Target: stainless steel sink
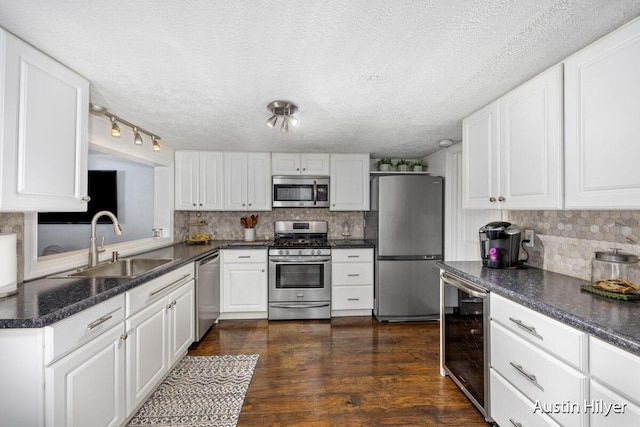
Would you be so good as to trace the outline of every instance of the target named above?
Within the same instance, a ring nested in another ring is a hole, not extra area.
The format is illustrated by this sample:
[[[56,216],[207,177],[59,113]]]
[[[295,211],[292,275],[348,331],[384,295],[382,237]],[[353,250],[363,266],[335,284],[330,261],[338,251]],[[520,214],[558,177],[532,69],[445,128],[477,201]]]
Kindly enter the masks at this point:
[[[132,278],[147,273],[156,268],[174,261],[175,259],[135,258],[123,259],[117,261],[99,265],[90,268],[82,269],[51,276],[51,278],[68,278],[77,277],[100,278]]]

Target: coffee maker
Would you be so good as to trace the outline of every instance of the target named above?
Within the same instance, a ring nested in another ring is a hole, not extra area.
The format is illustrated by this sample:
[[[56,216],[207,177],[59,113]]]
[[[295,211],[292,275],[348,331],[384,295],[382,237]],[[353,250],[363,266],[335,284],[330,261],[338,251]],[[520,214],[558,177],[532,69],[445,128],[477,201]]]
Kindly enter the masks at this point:
[[[484,266],[492,268],[516,268],[518,265],[519,253],[521,238],[521,230],[519,226],[508,222],[497,221],[489,223],[480,228],[479,232],[481,253],[482,261]]]

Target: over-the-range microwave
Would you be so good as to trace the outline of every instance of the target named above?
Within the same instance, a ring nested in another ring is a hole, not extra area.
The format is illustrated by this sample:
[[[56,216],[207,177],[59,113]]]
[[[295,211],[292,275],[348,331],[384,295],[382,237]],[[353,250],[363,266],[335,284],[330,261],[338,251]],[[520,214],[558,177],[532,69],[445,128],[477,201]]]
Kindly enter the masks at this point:
[[[329,176],[301,176],[272,176],[273,193],[272,207],[329,207]]]

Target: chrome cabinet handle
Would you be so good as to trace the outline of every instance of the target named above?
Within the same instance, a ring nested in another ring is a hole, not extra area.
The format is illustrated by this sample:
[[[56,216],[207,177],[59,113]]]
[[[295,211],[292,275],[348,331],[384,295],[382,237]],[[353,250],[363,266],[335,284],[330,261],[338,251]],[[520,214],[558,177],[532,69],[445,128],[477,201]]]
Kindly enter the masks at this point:
[[[238,256],[238,258],[242,258],[244,259],[251,258],[251,256],[246,256],[247,255],[243,256]]]
[[[358,274],[347,274],[348,277],[357,277],[361,275]]]
[[[361,299],[357,298],[348,298],[348,301],[358,301]]]
[[[149,295],[150,297],[155,295],[159,293],[184,279],[190,276],[190,274],[185,274],[185,275],[178,279],[164,286],[149,293]]]
[[[113,317],[112,315],[106,315],[102,317],[87,325],[87,329],[90,330],[94,328],[107,321]]]
[[[81,200],[84,201],[88,202],[92,199],[91,198],[90,196],[85,196],[81,197]]]
[[[498,196],[498,201],[500,202],[504,202],[506,199],[504,197],[500,196],[499,198]]]
[[[525,370],[522,366],[514,362],[509,362],[511,366],[515,368],[518,372],[526,378],[533,384],[539,388],[544,392],[544,388],[537,382],[537,379],[535,375],[527,372]]]
[[[518,318],[509,317],[510,322],[511,321],[532,335],[542,340],[545,340],[542,336],[538,334],[535,328],[535,327],[524,324],[521,320],[517,319]]]
[[[346,257],[351,258],[358,258],[361,256],[357,255],[349,255]]]
[[[522,424],[520,422],[513,420],[515,419],[510,418],[509,420],[511,424],[515,427],[522,427]]]

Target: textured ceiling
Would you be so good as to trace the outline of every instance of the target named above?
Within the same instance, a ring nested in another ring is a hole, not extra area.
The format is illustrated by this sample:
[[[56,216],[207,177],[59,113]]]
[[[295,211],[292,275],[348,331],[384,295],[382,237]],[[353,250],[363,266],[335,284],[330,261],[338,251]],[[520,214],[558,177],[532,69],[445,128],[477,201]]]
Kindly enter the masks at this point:
[[[265,151],[371,152],[376,157],[421,157],[437,150],[439,139],[461,140],[461,119],[470,113],[640,14],[639,0],[413,0],[214,1],[210,0],[161,1],[101,0],[0,0],[0,25],[91,80],[91,102],[108,108],[112,112],[162,137],[162,143],[178,149]],[[266,126],[267,104],[278,99],[290,100],[299,106],[298,125],[287,134]]]

